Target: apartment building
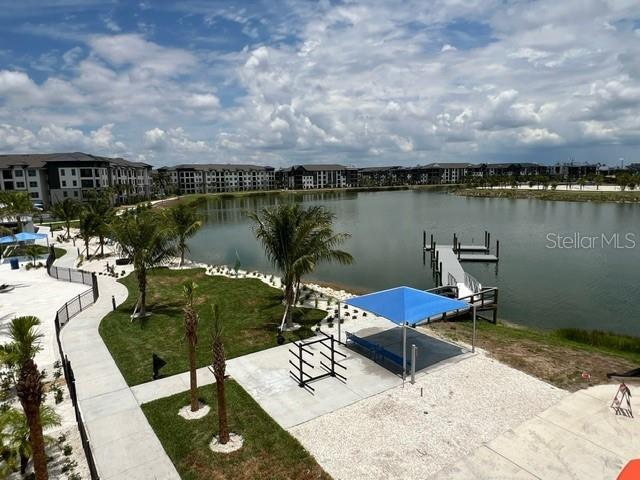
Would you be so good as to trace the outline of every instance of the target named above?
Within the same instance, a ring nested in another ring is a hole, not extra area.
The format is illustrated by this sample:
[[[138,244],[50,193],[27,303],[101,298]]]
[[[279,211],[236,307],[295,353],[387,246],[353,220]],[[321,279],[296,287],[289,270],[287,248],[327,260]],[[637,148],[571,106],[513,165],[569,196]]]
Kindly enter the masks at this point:
[[[281,188],[294,189],[342,188],[356,186],[358,185],[358,169],[336,164],[309,164],[307,165],[295,165],[286,169],[283,169],[278,172],[278,183]]]
[[[239,164],[184,164],[173,167],[163,167],[158,170],[158,175],[164,177],[165,181],[169,181],[182,194],[228,192],[262,190],[270,190],[275,188],[275,171],[274,167]]]
[[[0,190],[28,192],[34,203],[47,207],[68,198],[72,198],[81,201],[87,198],[88,191],[112,186],[115,202],[122,203],[133,199],[148,198],[150,193],[151,166],[140,162],[133,162],[120,158],[101,157],[78,152],[72,153],[0,155],[0,168],[2,180]]]

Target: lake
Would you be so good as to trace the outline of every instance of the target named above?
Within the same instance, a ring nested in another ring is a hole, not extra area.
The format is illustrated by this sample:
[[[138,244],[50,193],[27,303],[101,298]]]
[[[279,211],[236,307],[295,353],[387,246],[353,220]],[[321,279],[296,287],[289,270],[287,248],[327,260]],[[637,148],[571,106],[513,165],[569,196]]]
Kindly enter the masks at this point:
[[[234,264],[237,250],[243,269],[273,272],[252,232],[252,226],[244,213],[285,201],[324,205],[336,215],[336,230],[353,235],[343,247],[356,258],[351,266],[322,265],[308,279],[373,290],[403,285],[426,289],[435,287],[429,265],[423,265],[422,232],[433,233],[439,243],[451,243],[454,231],[464,243],[483,243],[485,229],[492,233],[492,250],[496,239],[500,240],[500,260],[498,264],[463,263],[463,267],[484,285],[500,287],[499,317],[510,322],[546,329],[565,327],[608,330],[640,336],[640,206],[632,204],[590,203],[462,197],[440,191],[420,190],[379,192],[312,192],[300,194],[281,194],[208,199],[200,208],[206,220],[203,228],[189,242],[191,259],[212,264]]]

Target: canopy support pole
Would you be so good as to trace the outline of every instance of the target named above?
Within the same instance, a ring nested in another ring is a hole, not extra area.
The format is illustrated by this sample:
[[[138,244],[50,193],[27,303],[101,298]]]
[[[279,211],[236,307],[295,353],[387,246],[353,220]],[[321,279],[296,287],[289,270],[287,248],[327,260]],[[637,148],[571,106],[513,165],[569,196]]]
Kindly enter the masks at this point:
[[[473,325],[472,344],[472,353],[475,353],[476,330],[476,320],[477,316],[476,313],[476,306],[474,305],[472,306],[473,310]]]
[[[407,323],[405,321],[403,324],[403,329],[402,333],[403,337],[403,382],[406,378],[406,372],[407,354],[406,333],[406,327]]]

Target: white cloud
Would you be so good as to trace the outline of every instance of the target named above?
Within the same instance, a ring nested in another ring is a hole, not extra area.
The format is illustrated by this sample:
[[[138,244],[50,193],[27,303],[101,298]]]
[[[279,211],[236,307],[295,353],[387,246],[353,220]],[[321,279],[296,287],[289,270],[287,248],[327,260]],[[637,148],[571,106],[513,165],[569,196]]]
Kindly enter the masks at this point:
[[[281,3],[265,3],[266,13],[252,6],[222,8],[205,2],[174,3],[182,18],[175,26],[187,47],[177,48],[172,39],[125,33],[88,36],[72,30],[74,47],[31,59],[50,69],[50,59],[63,57],[60,73],[33,74],[29,69],[5,66],[0,72],[0,122],[3,148],[41,148],[63,140],[69,145],[126,151],[157,162],[202,161],[211,157],[233,161],[259,160],[279,164],[306,161],[382,162],[412,164],[433,160],[495,160],[497,153],[530,159],[541,150],[545,160],[559,160],[549,153],[566,147],[588,159],[594,143],[636,145],[640,142],[640,44],[631,20],[637,16],[637,2],[606,2],[598,0],[528,1],[471,0],[399,1],[303,2],[292,0],[283,12]],[[240,42],[223,30],[230,24],[245,34]],[[207,34],[189,31],[197,17]],[[156,8],[152,2],[140,6],[141,10]],[[224,43],[225,51],[212,49]]]

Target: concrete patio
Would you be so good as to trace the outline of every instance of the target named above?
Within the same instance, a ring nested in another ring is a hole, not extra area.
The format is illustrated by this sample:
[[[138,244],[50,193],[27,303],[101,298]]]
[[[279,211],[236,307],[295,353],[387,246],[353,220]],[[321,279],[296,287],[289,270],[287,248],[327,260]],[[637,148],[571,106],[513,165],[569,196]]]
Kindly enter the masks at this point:
[[[610,405],[618,387],[618,384],[597,386],[571,394],[553,406],[484,445],[466,457],[436,474],[431,480],[531,479],[568,480],[583,478],[608,480],[614,479],[629,460],[640,456],[640,423],[639,419],[615,415]],[[635,412],[640,413],[640,400],[632,395],[632,406]],[[634,387],[630,386],[633,395]]]

